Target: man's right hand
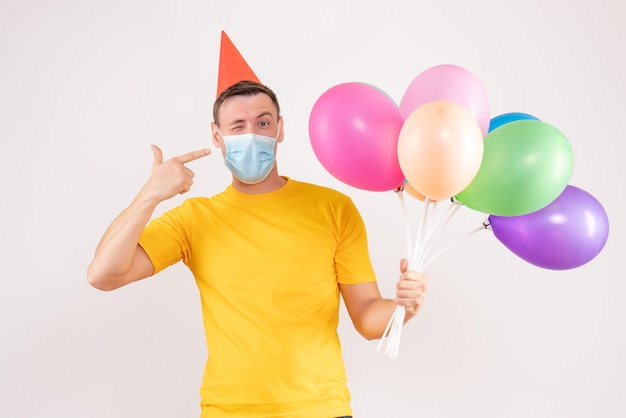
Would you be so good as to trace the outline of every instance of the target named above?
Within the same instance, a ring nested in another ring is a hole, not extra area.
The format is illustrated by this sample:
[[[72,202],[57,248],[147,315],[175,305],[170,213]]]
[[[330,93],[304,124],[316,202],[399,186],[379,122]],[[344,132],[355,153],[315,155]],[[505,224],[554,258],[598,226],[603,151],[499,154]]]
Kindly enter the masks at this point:
[[[120,214],[111,224],[105,232],[96,249],[94,257],[87,270],[87,280],[93,286],[102,290],[111,290],[152,275],[154,270],[151,260],[138,243],[141,233],[149,220],[157,204],[178,194],[187,192],[193,183],[194,173],[184,165],[192,161],[210,154],[210,149],[202,149],[178,156],[164,162],[162,151],[158,147],[153,145],[154,160],[150,177],[130,206],[123,210]]]
[[[193,183],[194,174],[192,170],[185,166],[185,164],[208,155],[211,153],[210,149],[203,149],[191,152],[174,157],[164,162],[162,150],[157,145],[151,145],[154,157],[151,174],[148,180],[142,189],[142,193],[154,199],[158,202],[166,200],[178,194],[183,194],[190,190]]]

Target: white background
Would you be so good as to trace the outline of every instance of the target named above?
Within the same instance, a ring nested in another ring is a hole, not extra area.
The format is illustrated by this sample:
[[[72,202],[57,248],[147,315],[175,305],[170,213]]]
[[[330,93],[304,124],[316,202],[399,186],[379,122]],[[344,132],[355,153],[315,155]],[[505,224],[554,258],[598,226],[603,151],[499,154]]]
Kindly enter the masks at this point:
[[[315,159],[308,137],[308,115],[317,98],[330,86],[349,81],[367,82],[382,89],[399,102],[406,87],[421,71],[444,62],[461,66],[475,74],[488,92],[492,115],[515,111],[529,113],[557,127],[568,137],[574,152],[574,172],[570,183],[589,192],[601,202],[610,218],[610,238],[599,256],[581,268],[565,271],[543,270],[519,259],[485,229],[459,242],[426,269],[432,283],[420,315],[404,329],[399,359],[391,360],[355,332],[342,309],[341,330],[355,417],[626,417],[626,353],[623,257],[624,146],[626,6],[618,0],[438,1],[240,1],[153,1],[1,0],[0,5],[0,178],[2,231],[0,245],[0,416],[10,418],[193,417],[199,415],[199,388],[206,355],[197,289],[189,272],[180,264],[150,279],[113,292],[100,292],[87,285],[84,273],[104,228],[131,200],[150,172],[152,143],[160,145],[168,157],[210,145],[209,128],[216,85],[221,30],[225,30],[261,80],[276,91],[284,110],[286,137],[278,153],[280,174],[336,188],[352,196],[368,226],[371,254],[384,296],[393,297],[399,261],[406,251],[400,206],[394,193],[360,191],[335,180]],[[218,153],[190,164],[197,181],[188,196],[215,194],[228,184],[229,176]],[[446,239],[452,240],[481,224],[485,215],[463,207],[448,227]],[[412,218],[418,219],[421,205],[408,200]],[[165,203],[159,210],[181,203],[178,198]]]

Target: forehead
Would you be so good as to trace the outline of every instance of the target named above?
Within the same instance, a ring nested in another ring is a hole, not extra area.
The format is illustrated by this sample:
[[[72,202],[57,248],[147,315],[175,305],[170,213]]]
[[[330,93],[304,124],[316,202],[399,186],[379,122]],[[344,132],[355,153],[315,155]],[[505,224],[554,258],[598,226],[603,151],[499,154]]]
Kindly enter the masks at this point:
[[[270,97],[262,93],[248,96],[241,95],[233,96],[225,100],[222,104],[219,113],[220,124],[228,124],[234,121],[256,119],[260,117],[266,117],[277,118],[277,111]]]

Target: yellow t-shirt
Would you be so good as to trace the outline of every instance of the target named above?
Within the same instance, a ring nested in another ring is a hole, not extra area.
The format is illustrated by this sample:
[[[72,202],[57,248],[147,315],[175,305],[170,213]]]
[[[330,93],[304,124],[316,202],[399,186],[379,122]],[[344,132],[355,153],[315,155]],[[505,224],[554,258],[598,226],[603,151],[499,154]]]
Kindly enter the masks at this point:
[[[193,273],[200,291],[208,355],[201,391],[202,417],[304,417],[327,418],[351,414],[350,399],[337,329],[339,306],[339,284],[357,284],[376,280],[369,257],[366,233],[362,219],[351,200],[337,191],[287,178],[287,183],[276,191],[258,195],[244,194],[229,186],[225,191],[210,198],[192,198],[149,223],[141,236],[140,244],[150,258],[157,272],[182,259]]]

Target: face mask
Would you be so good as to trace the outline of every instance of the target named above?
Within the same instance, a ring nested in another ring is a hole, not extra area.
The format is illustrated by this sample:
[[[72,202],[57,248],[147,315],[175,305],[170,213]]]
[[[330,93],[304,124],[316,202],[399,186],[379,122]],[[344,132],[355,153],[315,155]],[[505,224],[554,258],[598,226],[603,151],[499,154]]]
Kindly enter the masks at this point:
[[[264,180],[269,174],[274,166],[275,158],[274,150],[276,141],[280,132],[280,127],[276,138],[269,137],[250,133],[235,135],[224,135],[218,130],[224,141],[226,151],[225,158],[225,164],[235,177],[247,184],[255,184]]]

